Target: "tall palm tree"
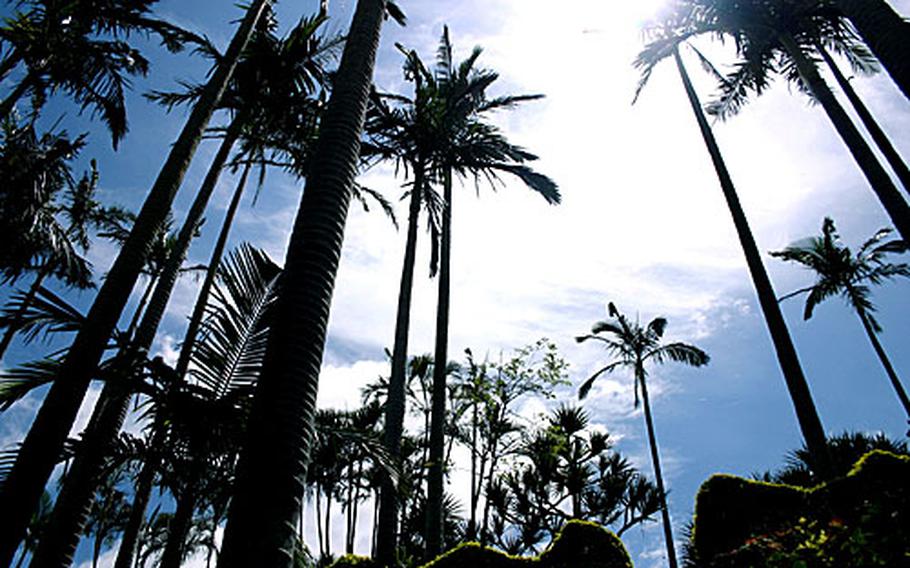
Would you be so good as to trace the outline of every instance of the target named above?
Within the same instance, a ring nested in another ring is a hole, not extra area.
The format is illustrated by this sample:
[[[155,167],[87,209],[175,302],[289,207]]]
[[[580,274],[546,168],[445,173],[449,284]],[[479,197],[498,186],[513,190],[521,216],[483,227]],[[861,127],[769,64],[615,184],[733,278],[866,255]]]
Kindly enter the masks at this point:
[[[636,409],[639,403],[639,391],[641,395],[655,478],[660,496],[664,530],[669,566],[673,568],[677,567],[671,524],[666,498],[646,381],[646,364],[661,364],[668,361],[678,362],[695,367],[706,365],[709,361],[709,356],[697,347],[684,343],[661,343],[667,324],[667,319],[657,317],[644,327],[637,321],[633,322],[619,312],[611,301],[608,306],[609,321],[602,321],[593,325],[591,334],[577,337],[579,343],[592,339],[602,343],[613,358],[609,364],[599,370],[583,383],[579,389],[579,399],[586,398],[595,380],[600,376],[623,368],[632,370]]]
[[[359,0],[321,127],[320,135],[285,260],[283,288],[277,302],[277,313],[267,347],[261,380],[258,384],[246,444],[239,463],[238,477],[218,564],[223,568],[257,565],[289,566],[296,546],[295,523],[304,493],[307,457],[313,442],[313,422],[318,382],[334,283],[340,258],[344,231],[360,156],[360,142],[383,19],[390,4],[383,0]]]
[[[770,73],[779,73],[801,90],[819,102],[852,155],[896,228],[905,240],[910,240],[910,207],[892,180],[819,72],[813,55],[818,45],[828,45],[858,60],[868,52],[859,44],[843,15],[811,0],[750,0],[734,3],[723,0],[683,0],[676,4],[678,11],[669,17],[665,23],[674,28],[671,34],[680,40],[704,33],[733,38],[740,59],[734,70],[724,82],[720,100],[708,107],[709,111],[722,117],[736,112],[752,93],[761,93],[768,86]]]
[[[825,47],[819,44],[815,46],[817,51],[834,77],[838,85],[845,95],[873,140],[900,181],[905,191],[910,193],[910,169],[889,138],[850,83],[850,79],[846,77]]]
[[[885,68],[906,97],[910,98],[910,64],[905,55],[910,47],[908,40],[910,36],[910,24],[890,6],[886,0],[833,0],[833,4],[848,18],[863,39]]]
[[[894,264],[887,261],[888,255],[908,252],[908,244],[901,240],[886,240],[890,233],[891,229],[882,229],[865,242],[854,254],[848,247],[842,245],[833,220],[825,217],[821,237],[812,237],[795,243],[780,251],[769,253],[774,257],[790,262],[796,262],[816,273],[816,281],[813,285],[788,294],[784,298],[807,294],[803,318],[810,319],[817,305],[829,297],[840,296],[854,309],[910,421],[910,399],[877,336],[883,330],[872,314],[877,310],[870,297],[870,285],[881,285],[886,281],[901,277],[910,278],[910,265],[903,263]]]
[[[24,441],[15,466],[0,491],[0,507],[4,512],[0,524],[0,564],[9,563],[24,534],[31,511],[36,507],[44,486],[51,473],[111,335],[142,268],[150,242],[169,211],[177,190],[240,56],[269,0],[256,0],[250,7],[229,47],[224,61],[216,69],[206,86],[206,92],[195,106],[170,152],[137,218],[129,238],[117,257],[86,318],[86,324],[77,335],[60,368],[58,379],[50,389]]]
[[[0,118],[7,118],[17,101],[27,94],[32,96],[34,114],[39,111],[49,93],[59,90],[66,92],[84,110],[90,107],[93,115],[99,114],[110,130],[115,149],[127,130],[124,90],[130,86],[130,77],[147,75],[149,64],[141,52],[127,41],[130,34],[156,34],[170,51],[178,51],[186,41],[195,39],[193,35],[171,24],[151,16],[151,8],[159,0],[26,0],[17,3],[17,12],[0,27],[0,37],[9,47],[9,51],[0,64],[0,77],[4,77],[12,70],[21,65],[25,67],[25,75],[0,104]]]
[[[793,342],[777,301],[775,293],[728,169],[678,50],[678,38],[674,35],[653,40],[639,55],[634,64],[643,71],[636,98],[647,82],[655,66],[666,57],[673,56],[675,62],[701,134],[710,156],[737,233],[775,351],[797,418],[804,439],[816,461],[816,471],[828,472],[825,432],[815,406]]]
[[[452,197],[453,177],[473,178],[476,184],[486,179],[494,188],[503,173],[515,176],[530,189],[538,193],[550,204],[559,204],[561,198],[557,185],[549,178],[532,170],[525,163],[537,160],[536,156],[509,142],[499,129],[485,121],[490,112],[513,108],[522,102],[539,99],[542,95],[511,95],[489,98],[486,91],[498,78],[498,73],[474,67],[483,50],[476,46],[468,58],[459,64],[455,64],[447,26],[442,36],[433,73],[423,70],[425,82],[438,99],[440,132],[433,154],[434,177],[440,179],[443,187],[443,202],[440,223],[438,291],[434,361],[447,361],[450,291]],[[432,558],[441,552],[443,522],[442,515],[444,495],[443,485],[445,453],[444,427],[446,418],[446,365],[435,365],[433,377],[433,405],[431,425],[427,507],[427,557]]]

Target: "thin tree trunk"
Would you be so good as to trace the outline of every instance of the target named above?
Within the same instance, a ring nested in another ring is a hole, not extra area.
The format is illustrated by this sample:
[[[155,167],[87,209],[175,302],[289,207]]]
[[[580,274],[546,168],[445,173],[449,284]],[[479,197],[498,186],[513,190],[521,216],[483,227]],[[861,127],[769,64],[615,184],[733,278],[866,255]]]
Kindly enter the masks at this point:
[[[106,458],[116,440],[128,412],[129,401],[133,393],[130,387],[133,365],[145,358],[165,312],[185,258],[226,161],[243,125],[243,119],[238,115],[231,124],[224,139],[194,200],[179,232],[173,250],[164,265],[131,344],[118,356],[123,359],[125,375],[119,379],[106,382],[92,416],[92,427],[87,430],[70,474],[64,482],[47,529],[39,544],[32,564],[35,568],[68,565],[78,545],[79,536],[87,520],[92,499]]]
[[[58,375],[47,395],[22,445],[17,461],[0,491],[0,508],[4,513],[0,518],[0,565],[9,564],[24,535],[31,514],[37,506],[46,483],[52,472],[112,333],[144,264],[150,243],[169,212],[175,195],[204,132],[235,68],[236,64],[269,0],[257,0],[249,9],[238,31],[232,40],[222,64],[217,67],[173,146],[138,216],[127,240],[110,270],[87,315],[85,324],[76,336]]]
[[[11,71],[21,62],[22,58],[19,51],[13,48],[0,64],[0,81],[2,81],[8,74]]]
[[[410,197],[408,224],[405,251],[398,299],[395,334],[389,384],[386,403],[384,437],[384,443],[390,458],[397,463],[400,458],[400,449],[406,405],[406,372],[409,331],[419,218],[424,180],[424,165],[419,161],[414,168],[414,185]],[[389,476],[383,476],[380,501],[380,515],[378,523],[377,559],[388,564],[393,559],[397,542],[397,530],[399,498],[397,489]]]
[[[160,568],[180,568],[184,553],[185,544],[191,527],[196,500],[191,493],[180,497],[177,501],[176,511],[168,527],[168,533],[166,545],[160,561]]]
[[[151,275],[148,283],[145,288],[134,312],[125,334],[127,338],[132,338],[139,323],[141,317],[158,280],[158,274]]]
[[[262,566],[280,568],[289,566],[293,559],[295,522],[304,493],[308,458],[314,439],[314,414],[327,325],[353,187],[359,164],[360,143],[385,7],[385,0],[358,0],[314,154],[314,166],[308,177],[287,251],[282,286],[251,413],[246,443],[239,462],[238,475],[218,567],[223,568]]]
[[[13,316],[13,320],[9,324],[0,343],[0,360],[1,362],[13,338],[18,331],[22,318],[31,306],[46,277],[50,274],[50,270],[46,266],[37,275],[24,298],[20,307]]]
[[[475,399],[473,405],[471,427],[471,463],[470,512],[470,516],[467,529],[467,536],[466,540],[473,541],[477,539],[476,512],[479,500],[479,491],[480,483],[477,477],[477,452],[476,448],[477,444],[477,403]]]
[[[186,374],[199,329],[203,320],[211,291],[215,281],[222,258],[242,196],[244,192],[252,164],[246,163],[229,205],[218,237],[210,258],[204,281],[200,289],[184,338],[176,367],[177,376],[183,379]]]
[[[320,489],[317,484],[315,491],[315,517],[317,528],[317,539],[319,544],[320,558],[325,556],[324,542],[322,526],[322,522]]]
[[[816,44],[816,49],[820,54],[831,71],[841,89],[850,102],[871,137],[897,176],[906,192],[910,193],[910,169],[873,116],[868,108],[856,92],[826,49],[820,44]]]
[[[824,479],[831,471],[825,432],[818,414],[808,385],[770,280],[762,262],[760,254],[726,165],[678,51],[674,55],[685,90],[714,166],[740,241],[759,301],[800,427],[804,439],[813,461],[813,465]]]
[[[124,531],[114,568],[130,568],[134,558],[137,539],[143,522],[153,486],[155,473],[161,458],[154,450],[164,443],[164,425],[156,422],[151,445],[152,453],[143,465],[135,489],[133,503],[127,525]],[[220,262],[230,230],[251,166],[247,164],[232,198],[219,236],[211,257],[206,274],[180,354],[176,375],[180,381],[184,380],[193,344],[189,337],[195,337],[207,303],[217,267]],[[185,354],[187,358],[181,370],[181,362]]]
[[[139,537],[145,518],[145,514],[151,495],[157,468],[160,458],[155,449],[163,443],[163,435],[158,435],[158,429],[152,436],[153,441],[150,445],[150,453],[147,457],[147,461],[143,464],[135,484],[133,500],[127,524],[124,529],[114,566],[114,568],[132,568],[138,554],[137,545]]]
[[[9,95],[0,104],[0,120],[5,119],[10,116],[16,103],[18,102],[31,86],[34,81],[34,74],[30,71],[19,83]]]
[[[866,44],[879,60],[906,97],[910,99],[910,59],[906,56],[910,48],[910,24],[884,0],[835,0],[834,4],[843,12],[855,27]]]
[[[452,194],[452,173],[450,168],[443,173],[444,201],[440,247],[440,256],[435,350],[433,372],[432,399],[432,409],[430,427],[428,482],[427,498],[426,559],[430,560],[442,553],[443,537],[443,513],[445,455],[446,391],[446,380],[450,295]]]
[[[819,73],[814,63],[808,59],[794,39],[788,35],[780,35],[780,41],[796,65],[801,78],[824,109],[876,194],[903,239],[910,242],[910,208],[877,158]]]
[[[862,312],[857,312],[860,319],[878,357],[887,374],[892,386],[898,397],[909,420],[910,418],[910,399],[888,357],[883,347],[879,341],[876,333],[866,314]]]
[[[666,499],[666,493],[662,476],[658,449],[644,373],[639,362],[636,370],[637,378],[641,387],[642,399],[652,461],[655,474],[656,485],[660,495],[660,501],[664,533],[668,557],[669,568],[677,568],[677,561],[670,517]]]
[[[331,511],[332,499],[331,492],[327,491],[326,494],[325,526],[325,546],[326,554],[331,554],[331,540],[330,536],[331,530]]]

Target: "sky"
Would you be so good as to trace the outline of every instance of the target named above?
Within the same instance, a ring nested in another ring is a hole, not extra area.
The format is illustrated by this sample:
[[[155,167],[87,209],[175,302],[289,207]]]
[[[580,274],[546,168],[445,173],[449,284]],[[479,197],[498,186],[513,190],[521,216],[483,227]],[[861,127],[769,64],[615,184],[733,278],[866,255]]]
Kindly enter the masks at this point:
[[[675,70],[668,61],[658,68],[637,104],[631,105],[638,76],[630,64],[642,45],[641,25],[660,11],[662,0],[611,3],[575,0],[558,5],[540,0],[468,0],[444,5],[426,0],[401,1],[410,21],[404,29],[389,21],[384,29],[375,78],[379,90],[406,93],[396,41],[432,60],[443,26],[448,23],[457,61],[482,45],[481,65],[501,73],[492,93],[542,93],[547,97],[494,118],[512,140],[541,157],[533,166],[559,183],[564,203],[554,207],[510,179],[499,189],[457,187],[454,199],[450,353],[457,358],[466,347],[493,358],[544,337],[554,340],[569,363],[572,387],[559,392],[555,403],[575,401],[575,388],[607,359],[596,344],[577,345],[573,339],[605,316],[608,300],[644,321],[662,315],[670,320],[666,338],[696,344],[711,355],[711,364],[699,370],[668,365],[652,371],[650,391],[676,537],[692,515],[697,487],[712,473],[752,474],[780,466],[787,452],[801,445],[797,424],[718,183]],[[819,232],[824,216],[834,217],[845,243],[855,247],[889,222],[857,167],[820,108],[779,81],[732,120],[713,125],[761,251],[772,251]],[[319,396],[321,407],[352,408],[359,403],[359,388],[389,371],[384,350],[391,347],[404,238],[380,213],[353,205],[335,292]],[[904,436],[906,420],[856,316],[838,298],[821,305],[812,320],[804,322],[799,299],[782,305],[825,428],[832,435],[846,430]],[[208,66],[202,61],[165,53],[149,44],[152,74],[134,83],[128,102],[131,131],[115,154],[104,131],[64,100],[53,100],[42,120],[47,126],[58,119],[71,133],[90,131],[90,144],[80,157],[81,168],[93,157],[100,163],[102,199],[137,209],[185,118],[183,111],[167,114],[143,100],[142,92],[173,87],[177,79],[201,80]],[[255,206],[246,198],[231,240],[261,246],[281,263],[303,184],[280,173],[270,173]],[[631,377],[620,373],[600,378],[583,406],[617,441],[617,449],[651,474],[642,413],[633,407]],[[874,290],[883,342],[899,374],[910,376],[908,282],[895,282]],[[856,78],[854,85],[904,156],[910,153],[910,105],[885,75]],[[158,14],[226,45],[239,14],[233,2],[161,0]],[[433,351],[436,282],[428,278],[429,238],[421,230],[412,317],[411,354]],[[186,277],[179,284],[155,344],[155,351],[173,358],[199,283]],[[657,523],[627,532],[625,540],[638,567],[664,566],[661,532]],[[220,183],[209,218],[190,253],[191,262],[205,262],[236,178],[227,174]],[[0,447],[8,447],[22,437],[41,401],[39,391],[0,416]],[[766,256],[764,260],[779,296],[812,283],[811,274]],[[209,141],[201,146],[174,207],[180,220],[216,146]],[[403,181],[391,168],[379,167],[363,174],[360,181],[397,201]],[[282,2],[277,7],[283,29],[317,8],[317,2]],[[341,33],[349,24],[353,0],[330,2],[330,28]],[[6,367],[40,355],[48,346],[16,344],[3,363]],[[706,101],[713,87],[690,53],[684,54],[700,95]],[[100,274],[117,254],[111,245],[99,242],[90,255]],[[697,45],[722,63],[729,52],[708,42]],[[78,306],[89,306],[89,292],[66,294]],[[465,474],[455,469],[451,490],[459,495]],[[79,417],[84,425],[98,389],[94,388]],[[891,1],[899,12],[910,15],[910,0]],[[532,421],[541,407],[531,403],[525,411]],[[403,220],[407,207],[399,201],[396,211]]]

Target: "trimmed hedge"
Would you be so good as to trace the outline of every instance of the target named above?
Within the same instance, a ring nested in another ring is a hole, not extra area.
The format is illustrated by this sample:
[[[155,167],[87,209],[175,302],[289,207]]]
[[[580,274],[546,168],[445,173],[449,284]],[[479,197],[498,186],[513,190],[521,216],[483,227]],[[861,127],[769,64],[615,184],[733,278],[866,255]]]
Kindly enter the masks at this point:
[[[553,541],[548,549],[538,557],[514,557],[494,549],[481,547],[478,543],[464,543],[424,566],[423,568],[626,568],[632,568],[632,563],[622,542],[612,533],[594,523],[582,521],[569,521]]]
[[[693,565],[706,568],[779,568],[910,566],[910,458],[877,450],[863,456],[847,475],[811,489],[765,483],[724,475],[713,476],[700,489],[696,502],[696,515],[689,550]]]

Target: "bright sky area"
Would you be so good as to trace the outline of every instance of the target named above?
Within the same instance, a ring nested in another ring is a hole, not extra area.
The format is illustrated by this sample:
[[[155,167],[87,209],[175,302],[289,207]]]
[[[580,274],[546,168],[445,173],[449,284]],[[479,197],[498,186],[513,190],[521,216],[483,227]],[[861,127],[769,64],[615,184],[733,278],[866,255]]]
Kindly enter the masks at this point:
[[[668,61],[658,69],[637,105],[631,104],[637,78],[631,62],[642,45],[641,24],[660,9],[661,0],[622,2],[515,0],[469,0],[448,3],[410,0],[400,2],[410,19],[406,29],[386,23],[375,81],[381,91],[404,91],[397,41],[432,60],[443,25],[448,23],[459,60],[477,44],[484,48],[481,64],[501,72],[498,93],[544,93],[547,98],[496,117],[511,139],[541,156],[536,168],[558,181],[565,203],[554,208],[512,181],[495,193],[469,184],[454,197],[453,282],[450,353],[458,358],[466,347],[493,358],[544,336],[554,340],[571,364],[571,378],[576,387],[606,358],[596,344],[576,345],[573,338],[604,317],[607,300],[646,321],[661,314],[669,319],[668,338],[697,344],[713,357],[707,369],[664,367],[653,372],[652,400],[676,535],[691,517],[698,485],[714,472],[747,475],[780,466],[786,452],[801,445],[796,421],[720,190],[674,67]],[[772,251],[820,231],[823,216],[833,216],[846,243],[856,246],[888,222],[865,180],[821,110],[780,82],[736,117],[714,126],[761,251]],[[359,404],[359,388],[389,370],[384,349],[391,346],[404,237],[380,214],[353,207],[337,284],[320,391],[320,405],[351,408]],[[803,322],[800,300],[784,303],[785,313],[827,432],[882,432],[899,439],[906,430],[905,418],[854,313],[840,299],[823,304],[811,321]],[[176,78],[202,80],[206,63],[152,49],[154,67],[148,80],[136,81],[129,102],[131,132],[115,155],[105,133],[66,102],[54,101],[45,114],[46,125],[60,117],[70,132],[92,131],[91,144],[80,159],[98,158],[104,200],[138,208],[185,116],[180,110],[168,115],[139,96],[153,88],[172,88]],[[282,174],[271,173],[254,208],[245,202],[232,242],[250,241],[281,263],[302,185]],[[599,379],[585,406],[643,471],[651,472],[642,414],[633,408],[631,377],[620,374]],[[899,373],[910,377],[910,284],[900,281],[874,291],[885,344]],[[224,0],[161,0],[158,14],[226,44],[240,11]],[[904,155],[910,154],[910,106],[886,76],[856,78],[854,84]],[[431,352],[434,338],[435,282],[427,278],[429,239],[421,232],[412,326],[412,354]],[[172,358],[199,283],[181,280],[154,349]],[[658,524],[627,532],[626,542],[641,568],[665,565]],[[205,262],[236,178],[225,175],[201,237],[191,250],[191,262]],[[39,392],[0,416],[0,448],[21,438],[40,402]],[[766,256],[765,261],[779,295],[812,283],[810,274]],[[216,145],[208,141],[199,151],[176,204],[179,221]],[[386,167],[362,175],[362,182],[398,201],[402,180]],[[277,5],[283,28],[316,9],[317,2],[284,2]],[[330,28],[345,31],[354,0],[332,0]],[[702,97],[707,100],[712,85],[689,52],[686,57]],[[117,251],[100,243],[91,255],[97,269],[103,271]],[[45,349],[16,346],[5,364],[25,361]],[[574,386],[560,393],[556,403],[575,400]],[[892,1],[899,13],[910,14],[910,0]],[[80,415],[83,425],[97,394],[96,388]],[[67,296],[87,307],[91,293]],[[532,418],[545,409],[537,403],[524,410]]]

